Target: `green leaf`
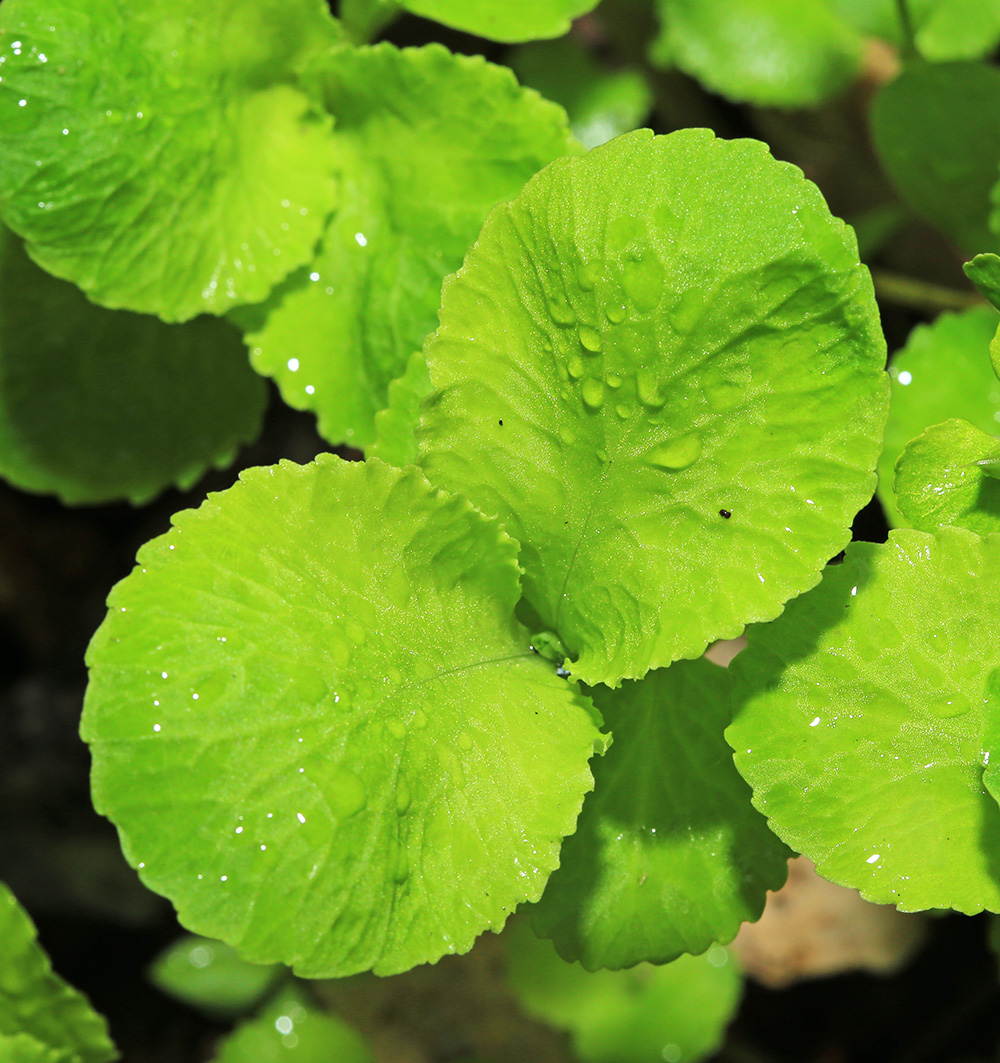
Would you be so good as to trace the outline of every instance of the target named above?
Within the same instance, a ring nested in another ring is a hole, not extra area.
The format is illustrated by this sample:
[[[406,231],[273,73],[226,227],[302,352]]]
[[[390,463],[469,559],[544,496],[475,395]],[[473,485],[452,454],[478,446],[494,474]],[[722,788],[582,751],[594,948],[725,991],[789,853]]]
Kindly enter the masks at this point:
[[[986,679],[983,699],[985,720],[983,732],[983,784],[995,800],[1000,802],[1000,755],[1000,716],[1000,668],[993,668]],[[991,941],[997,938],[997,933],[991,932]],[[993,764],[989,763],[993,754]],[[998,924],[994,921],[994,929]]]
[[[911,530],[893,531],[887,544],[852,543],[842,564],[829,569],[820,588],[790,604],[778,621],[750,632],[750,646],[734,660],[734,721],[727,732],[738,768],[754,789],[754,804],[769,817],[772,828],[793,848],[811,858],[824,878],[858,889],[870,901],[895,904],[905,911],[950,907],[968,914],[1000,908],[1000,809],[983,787],[984,689],[993,665],[991,655],[982,651],[1000,638],[1000,538],[981,539],[966,529],[943,527],[934,535]]]
[[[962,420],[954,419],[931,427],[909,442],[897,462],[893,488],[898,510],[911,527],[932,533],[941,524],[962,526],[982,535],[1000,531],[1000,481],[988,470],[996,465],[1000,440]]]
[[[701,953],[715,941],[730,942],[743,921],[759,919],[768,889],[779,889],[786,879],[788,853],[750,803],[750,791],[736,771],[722,733],[729,720],[729,672],[703,659],[679,662],[615,691],[597,687],[591,694],[616,739],[611,749],[594,767],[595,791],[586,799],[576,832],[563,843],[560,863],[533,914],[536,931],[552,939],[565,960],[580,960],[587,969],[627,967],[644,960],[662,964],[686,952]]]
[[[563,963],[549,943],[533,937],[524,922],[515,922],[504,936],[508,943],[508,968],[511,985],[527,1012],[571,1034],[575,1053],[583,1063],[646,1063],[660,1059],[679,1063],[700,1060],[718,1048],[741,996],[741,978],[735,963],[726,949],[715,945],[702,957],[684,956],[665,966],[641,965],[630,970],[587,972],[580,965]]]
[[[17,1034],[13,1036],[0,1035],[0,1063],[76,1063],[79,1057],[68,1057],[64,1054],[25,1034]]]
[[[978,290],[995,308],[1000,309],[1000,256],[990,253],[977,254],[971,261],[963,263],[963,270]]]
[[[320,1012],[309,1005],[301,994],[290,990],[263,1011],[261,1015],[238,1026],[235,1032],[224,1039],[214,1059],[215,1063],[372,1063],[373,1055],[362,1037],[338,1017]]]
[[[28,259],[18,238],[0,225],[0,475],[24,490],[56,493],[69,504],[102,502],[124,497],[140,504],[172,484],[189,488],[210,465],[222,468],[231,462],[238,446],[257,437],[266,399],[266,388],[250,367],[238,333],[227,323],[206,316],[182,325],[168,325],[151,316],[106,310],[90,303],[77,287],[48,275]]]
[[[535,89],[547,98],[563,106],[569,115],[572,133],[589,149],[637,127],[648,114],[652,106],[652,92],[642,72],[634,67],[610,69],[600,63],[572,36],[555,41],[530,43],[515,49],[509,57],[509,63],[521,83]]]
[[[277,281],[309,259],[334,199],[329,122],[296,86],[296,71],[339,36],[323,0],[228,0],[208,5],[192,0],[144,0],[130,5],[126,19],[117,0],[91,0],[84,9],[76,0],[5,0],[0,13],[0,152],[0,198],[5,222],[28,241],[29,254],[46,269],[81,286],[95,302],[180,320],[265,298]]]
[[[6,1054],[13,1061],[56,1063],[105,1063],[118,1057],[108,1035],[106,1023],[90,1006],[85,997],[52,972],[50,961],[37,942],[35,927],[8,887],[0,883],[0,1013],[0,1060]],[[39,1043],[40,1047],[29,1044],[31,1039]]]
[[[519,592],[515,543],[463,501],[433,490],[414,467],[403,473],[376,460],[355,464],[322,454],[315,463],[249,470],[235,487],[174,518],[174,529],[141,549],[136,570],[111,593],[109,611],[88,652],[91,674],[81,730],[92,747],[94,805],[117,824],[126,854],[150,887],[170,897],[188,929],[232,943],[251,962],[285,961],[306,977],[338,977],[368,968],[387,975],[470,947],[478,932],[500,926],[517,903],[538,898],[592,781],[586,761],[602,743],[589,701],[528,650],[528,634],[512,616]]]
[[[782,107],[813,107],[846,87],[860,69],[862,55],[861,38],[848,23],[836,16],[827,0],[657,0],[663,29],[653,48],[653,60],[663,65],[674,64],[710,89],[735,101]]]
[[[853,237],[796,168],[774,161],[757,141],[717,141],[705,130],[686,130],[662,138],[641,130],[547,168],[510,204],[493,211],[461,271],[445,285],[439,328],[424,349],[436,393],[425,402],[418,437],[422,462],[431,481],[465,493],[481,511],[497,515],[523,546],[525,593],[545,627],[557,633],[577,660],[572,671],[586,682],[616,684],[681,658],[698,656],[710,640],[738,635],[747,622],[774,617],[788,598],[814,585],[826,560],[846,544],[852,517],[870,496],[886,404],[884,348],[867,271],[858,265]]]
[[[435,326],[442,278],[457,269],[491,206],[514,195],[534,172],[572,147],[563,111],[518,86],[510,72],[476,57],[453,55],[439,45],[403,50],[383,45],[337,52],[322,78],[326,104],[337,120],[335,139],[343,170],[343,205],[328,224],[318,258],[280,287],[265,307],[240,314],[255,368],[276,379],[289,405],[317,411],[320,431],[328,440],[364,446],[373,441],[373,415],[387,404],[388,383],[403,373],[407,359]]]
[[[418,456],[415,432],[419,420],[421,403],[433,391],[423,353],[418,351],[411,356],[403,376],[390,383],[388,391],[388,406],[375,416],[375,441],[367,451],[368,455],[376,457],[400,467],[416,463]]]
[[[255,965],[242,960],[231,947],[222,942],[185,934],[159,955],[149,969],[149,979],[160,990],[182,1001],[211,1014],[241,1012],[249,1010],[274,984],[285,969],[276,965]]]
[[[913,210],[952,239],[965,251],[979,252],[997,249],[1000,241],[990,222],[990,192],[997,183],[1000,158],[1000,127],[992,118],[1000,106],[1000,69],[980,63],[915,64],[880,90],[873,101],[870,117],[873,142],[884,169],[900,194]]]
[[[917,49],[924,58],[937,62],[953,60],[982,58],[994,50],[1000,41],[1000,0],[909,0],[913,3]]]
[[[597,6],[597,0],[465,0],[400,0],[401,6],[413,13],[440,22],[449,27],[490,39],[510,43],[560,36],[569,30],[571,20],[586,13]]]
[[[883,450],[878,465],[878,497],[892,526],[905,523],[896,508],[892,487],[895,464],[907,443],[931,426],[953,418],[962,418],[981,430],[994,433],[1000,420],[1000,384],[990,365],[988,347],[997,323],[996,311],[986,306],[957,314],[943,313],[932,324],[917,326],[911,333],[904,348],[894,356],[890,371],[892,384],[889,419],[886,427]]]

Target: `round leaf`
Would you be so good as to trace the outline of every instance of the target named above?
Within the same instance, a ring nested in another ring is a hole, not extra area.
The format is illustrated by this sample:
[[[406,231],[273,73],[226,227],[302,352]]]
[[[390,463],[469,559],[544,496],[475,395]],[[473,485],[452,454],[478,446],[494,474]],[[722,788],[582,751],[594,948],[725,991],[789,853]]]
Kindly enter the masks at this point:
[[[510,43],[561,36],[569,30],[571,20],[586,13],[597,5],[597,0],[504,0],[499,3],[495,0],[399,0],[400,6],[415,14],[438,21],[450,27],[491,39]]]
[[[96,302],[179,320],[265,298],[277,281],[309,259],[333,200],[333,159],[328,118],[317,115],[306,95],[294,87],[296,69],[336,38],[335,26],[322,0],[226,0],[208,5],[192,0],[143,0],[130,6],[127,19],[116,0],[94,0],[83,8],[74,0],[5,0],[0,15],[0,198],[5,222],[28,240],[28,251],[46,270],[77,283]]]
[[[894,492],[898,509],[910,526],[930,533],[942,524],[962,526],[980,534],[1000,531],[1000,481],[987,470],[996,468],[1000,456],[997,452],[1000,440],[961,420],[955,419],[931,427],[908,444],[896,464]]]
[[[577,660],[572,671],[589,683],[611,683],[701,652],[710,640],[738,635],[747,622],[774,617],[788,598],[814,585],[826,560],[847,543],[851,519],[870,496],[886,401],[884,348],[867,270],[858,265],[853,237],[796,168],[774,161],[757,141],[718,141],[705,130],[686,130],[659,139],[642,130],[546,168],[513,202],[492,212],[462,270],[445,285],[439,328],[424,348],[436,392],[425,402],[418,436],[422,463],[432,481],[463,492],[484,512],[497,514],[523,545],[526,597]]]
[[[297,408],[316,410],[321,433],[332,442],[364,446],[374,439],[373,415],[387,404],[388,383],[403,373],[407,359],[435,326],[442,278],[457,269],[491,207],[515,194],[536,170],[571,148],[565,113],[530,90],[520,89],[509,70],[486,63],[481,57],[455,56],[439,45],[403,50],[385,43],[371,48],[343,49],[332,58],[322,82],[327,107],[336,117],[335,141],[342,167],[343,204],[329,221],[317,259],[282,285],[265,306],[240,313],[255,368],[277,381],[287,402]]]
[[[932,535],[911,530],[894,531],[886,545],[853,543],[841,565],[831,567],[819,588],[794,602],[774,624],[750,631],[750,646],[734,660],[734,721],[727,732],[738,769],[753,787],[755,805],[769,817],[771,826],[791,847],[811,858],[824,878],[858,889],[870,901],[895,904],[905,911],[950,907],[969,914],[1000,908],[1000,809],[983,785],[984,693],[993,658],[982,650],[1000,639],[1000,538],[947,527]]]
[[[834,14],[827,0],[657,0],[664,27],[654,46],[654,57],[664,64],[673,63],[714,91],[736,101],[783,107],[815,106],[846,86],[860,69],[862,55],[861,38],[848,23]]]
[[[641,961],[665,963],[686,952],[702,953],[714,942],[730,942],[743,921],[760,918],[767,889],[779,889],[786,877],[788,852],[750,802],[750,790],[736,771],[722,733],[729,720],[729,678],[727,670],[704,659],[677,662],[617,691],[595,687],[593,698],[616,739],[610,750],[594,767],[595,789],[587,798],[575,833],[563,843],[560,863],[533,914],[536,931],[553,940],[564,959],[581,961],[586,969],[627,967]]]
[[[740,973],[727,950],[716,945],[701,957],[684,956],[665,966],[641,965],[631,970],[587,972],[580,965],[564,963],[548,943],[533,937],[524,923],[515,923],[507,934],[510,984],[529,1013],[570,1032],[575,1053],[583,1063],[648,1063],[659,1058],[677,1063],[693,1063],[711,1054],[722,1043],[725,1029],[738,1006],[742,985]]]
[[[931,324],[918,326],[911,333],[904,348],[895,354],[890,368],[891,386],[890,412],[878,467],[878,497],[892,526],[906,523],[897,510],[892,489],[895,465],[907,443],[931,426],[953,418],[962,418],[983,431],[995,433],[1000,423],[1000,383],[990,365],[989,346],[997,325],[997,314],[991,307],[983,306],[957,314],[943,313]]]
[[[306,977],[340,976],[367,969],[389,974],[469,948],[479,931],[500,926],[517,903],[538,898],[592,781],[586,762],[600,742],[588,701],[528,649],[528,635],[512,617],[519,594],[516,544],[462,500],[433,491],[415,468],[402,473],[377,460],[355,465],[324,455],[308,466],[283,465],[248,471],[235,487],[176,517],[173,530],[140,550],[138,568],[111,593],[108,617],[93,639],[82,732],[92,746],[94,804],[118,825],[126,853],[150,887],[171,898],[189,929],[229,942],[252,962],[285,961]]]
[[[227,323],[207,316],[181,325],[167,325],[154,317],[96,307],[73,285],[50,276],[29,260],[17,238],[0,226],[0,474],[22,489],[57,493],[67,504],[94,503],[125,497],[140,504],[172,484],[188,488],[211,465],[222,468],[230,463],[238,446],[257,437],[266,399],[266,387],[249,365],[239,334]]]
[[[997,184],[1000,158],[1000,126],[992,118],[1000,107],[1000,69],[981,63],[914,64],[880,90],[873,101],[870,118],[874,145],[885,170],[901,195],[916,212],[955,241],[962,250],[975,253],[997,249],[1000,241],[989,223],[991,189]]]

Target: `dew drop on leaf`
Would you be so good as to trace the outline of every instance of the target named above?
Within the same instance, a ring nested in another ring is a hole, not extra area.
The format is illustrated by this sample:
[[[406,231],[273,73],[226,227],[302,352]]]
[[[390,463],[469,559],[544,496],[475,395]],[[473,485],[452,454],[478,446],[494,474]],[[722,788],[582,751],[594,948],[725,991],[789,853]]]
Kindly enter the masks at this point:
[[[592,409],[600,409],[604,401],[605,386],[603,381],[597,378],[589,377],[583,383],[581,389],[582,397],[585,404]]]
[[[649,462],[656,467],[672,471],[680,471],[689,467],[699,458],[702,452],[702,441],[696,434],[692,434],[660,444],[649,451],[648,458]]]

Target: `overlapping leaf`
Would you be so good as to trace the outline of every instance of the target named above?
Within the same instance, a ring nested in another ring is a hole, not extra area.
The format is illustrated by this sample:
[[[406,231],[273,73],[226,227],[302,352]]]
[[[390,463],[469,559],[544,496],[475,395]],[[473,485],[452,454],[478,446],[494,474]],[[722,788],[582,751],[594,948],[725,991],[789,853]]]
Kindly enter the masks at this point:
[[[533,915],[537,931],[553,940],[564,959],[580,960],[587,969],[628,967],[640,961],[669,962],[684,952],[701,953],[714,942],[732,940],[743,921],[760,918],[767,889],[779,889],[786,877],[788,852],[750,803],[750,791],[736,771],[722,733],[729,720],[729,672],[704,659],[680,662],[615,691],[597,687],[592,694],[616,740],[610,751],[594,766],[595,790],[587,798],[575,833],[563,843],[560,863]]]
[[[282,277],[309,259],[334,199],[329,123],[296,85],[297,70],[337,38],[336,26],[322,0],[226,0],[208,5],[191,0],[138,0],[124,16],[116,0],[95,0],[83,7],[74,0],[5,0],[0,17],[0,152],[0,196],[4,221],[28,240],[29,253],[50,272],[76,282],[98,303],[184,320],[204,311],[221,312],[232,304],[262,300]]]
[[[909,442],[897,462],[893,486],[897,509],[911,527],[931,533],[941,524],[962,526],[980,534],[1000,532],[1000,481],[993,474],[1000,462],[1000,439],[958,418],[931,427]]]
[[[657,0],[663,25],[653,53],[659,63],[673,63],[716,92],[735,100],[771,106],[793,107],[814,106],[846,86],[859,69],[862,54],[860,37],[847,22],[837,17],[826,0]]]
[[[905,0],[914,32],[916,50],[925,58],[936,62],[978,58],[988,55],[1000,41],[1000,0]],[[898,46],[904,46],[904,37],[899,18],[898,0],[833,0],[833,10],[863,33],[886,39]]]
[[[892,526],[906,523],[897,510],[892,489],[895,464],[907,443],[931,426],[953,418],[964,419],[983,432],[996,433],[1000,424],[1000,383],[990,365],[989,345],[997,324],[996,311],[986,306],[955,314],[941,314],[932,324],[919,326],[913,330],[904,348],[894,356],[890,371],[892,384],[889,419],[886,427],[883,450],[878,465],[878,497]]]
[[[830,568],[819,588],[791,603],[775,623],[750,631],[750,646],[734,661],[734,721],[727,733],[738,768],[754,789],[754,802],[789,846],[813,859],[823,877],[859,889],[866,898],[910,910],[951,907],[966,913],[1000,909],[1000,809],[983,784],[985,696],[995,657],[988,650],[1000,636],[1000,538],[947,527],[932,535],[912,530],[894,531],[886,545],[852,543],[842,564]]]
[[[412,13],[432,19],[451,27],[491,39],[507,42],[517,42],[561,36],[570,28],[570,21],[595,7],[598,0],[504,0],[500,3],[495,0],[399,0],[401,6]]]
[[[961,250],[974,253],[997,250],[1000,240],[990,222],[991,192],[997,183],[1000,158],[1000,127],[991,119],[1000,106],[1000,70],[985,63],[958,63],[914,64],[880,90],[873,102],[870,117],[873,142],[883,166],[899,192],[912,209],[955,241]]]
[[[23,1063],[36,1060],[42,1063],[107,1063],[118,1056],[109,1038],[106,1024],[82,995],[53,973],[49,959],[37,943],[34,925],[8,888],[0,882],[0,1053],[0,1058]]]
[[[572,147],[563,111],[531,91],[520,89],[509,71],[476,58],[454,55],[439,46],[401,50],[384,45],[340,52],[322,79],[326,103],[337,122],[335,139],[343,171],[343,204],[329,222],[317,260],[283,285],[265,307],[241,316],[256,369],[275,378],[290,405],[317,411],[320,431],[332,442],[371,443],[374,413],[386,405],[388,384],[403,372],[408,357],[435,325],[442,278],[457,269],[491,206],[514,195],[533,173]]]
[[[118,825],[126,853],[149,885],[171,898],[189,929],[229,942],[254,963],[282,960],[307,976],[339,976],[366,969],[389,974],[467,947],[483,929],[500,927],[515,904],[539,896],[592,781],[586,761],[601,742],[588,701],[528,649],[528,635],[512,616],[519,595],[516,544],[465,502],[433,491],[414,468],[402,473],[376,460],[354,465],[325,455],[309,466],[283,465],[246,472],[237,486],[176,517],[172,531],[142,548],[137,569],[116,588],[88,655],[91,672],[82,730],[92,747],[94,804]]]
[[[125,497],[141,503],[171,484],[189,487],[211,464],[221,468],[231,461],[238,445],[253,439],[258,432],[266,398],[263,382],[253,373],[238,333],[227,323],[207,316],[181,325],[167,325],[154,317],[96,307],[74,286],[51,276],[29,261],[18,238],[0,226],[0,475],[26,490],[57,493],[67,503],[94,503]]]
[[[546,627],[557,633],[575,660],[572,670],[587,682],[617,683],[680,658],[697,656],[714,638],[738,635],[745,623],[775,616],[787,599],[817,582],[822,565],[848,541],[850,520],[870,495],[886,404],[884,349],[867,272],[858,265],[853,239],[798,170],[772,160],[761,143],[717,141],[706,131],[684,131],[659,139],[642,130],[545,169],[512,203],[493,211],[461,271],[445,286],[440,327],[424,349],[436,393],[425,402],[419,436],[421,460],[431,480],[467,494],[482,511],[497,515],[522,544],[526,596]]]

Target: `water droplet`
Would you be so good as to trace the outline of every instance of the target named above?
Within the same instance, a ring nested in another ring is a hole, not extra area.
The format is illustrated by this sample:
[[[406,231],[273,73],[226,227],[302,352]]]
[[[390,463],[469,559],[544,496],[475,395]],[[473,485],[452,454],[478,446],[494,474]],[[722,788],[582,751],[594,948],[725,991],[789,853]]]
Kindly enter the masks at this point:
[[[623,322],[627,313],[625,304],[612,304],[605,308],[605,315],[612,324],[617,324]]]
[[[356,775],[345,769],[336,769],[330,778],[326,790],[326,798],[334,814],[341,819],[347,819],[357,814],[365,807],[367,796],[364,784]]]
[[[623,286],[627,294],[640,310],[652,310],[659,304],[663,290],[664,270],[657,258],[650,254],[637,261],[626,261],[624,265]]]
[[[555,323],[563,327],[570,326],[576,323],[576,316],[572,308],[566,300],[560,296],[553,296],[549,302],[549,312],[552,319]]]
[[[931,701],[927,705],[928,710],[938,718],[946,719],[956,717],[968,712],[971,706],[968,698],[960,692],[954,692]]]
[[[647,458],[651,464],[660,468],[672,471],[678,471],[688,468],[698,459],[702,452],[702,442],[698,435],[691,434],[658,445],[648,452]]]
[[[581,392],[584,403],[591,409],[600,409],[604,401],[605,386],[603,381],[597,378],[589,377],[582,383]]]
[[[471,749],[473,744],[472,737],[466,732],[460,732],[457,742],[460,749],[467,751]]]
[[[643,404],[654,409],[662,407],[666,399],[660,394],[659,383],[654,373],[648,369],[639,369],[636,376],[637,393],[640,400]]]
[[[295,690],[304,703],[310,705],[317,704],[329,694],[329,688],[326,682],[318,671],[305,667],[300,667],[294,678],[294,686]]]
[[[579,286],[584,290],[589,291],[593,289],[600,278],[602,270],[602,266],[600,260],[595,260],[579,266],[576,273]]]
[[[427,724],[427,715],[423,710],[418,708],[413,714],[412,721],[413,726],[419,729],[423,729]]]
[[[571,378],[578,379],[584,375],[585,369],[585,365],[583,359],[577,355],[573,355],[569,360],[567,364],[567,369]]]
[[[668,320],[675,331],[682,334],[686,334],[691,332],[704,312],[705,301],[701,291],[697,289],[688,289],[681,297],[668,313]]]
[[[629,407],[623,403],[618,403],[615,408],[615,411],[618,416],[624,420],[628,419],[631,413],[631,411]]]
[[[622,383],[622,378],[618,375],[614,373],[609,373],[605,378],[605,382],[610,389],[618,389]]]
[[[589,326],[581,326],[579,330],[579,339],[582,347],[590,353],[598,353],[602,350],[603,344],[602,338],[599,332],[595,329]]]
[[[400,815],[404,814],[410,806],[412,798],[411,789],[405,777],[401,775],[397,778],[395,797],[395,805],[397,813]]]
[[[561,427],[558,432],[560,440],[567,446],[572,445],[576,440],[576,434],[570,427]]]

